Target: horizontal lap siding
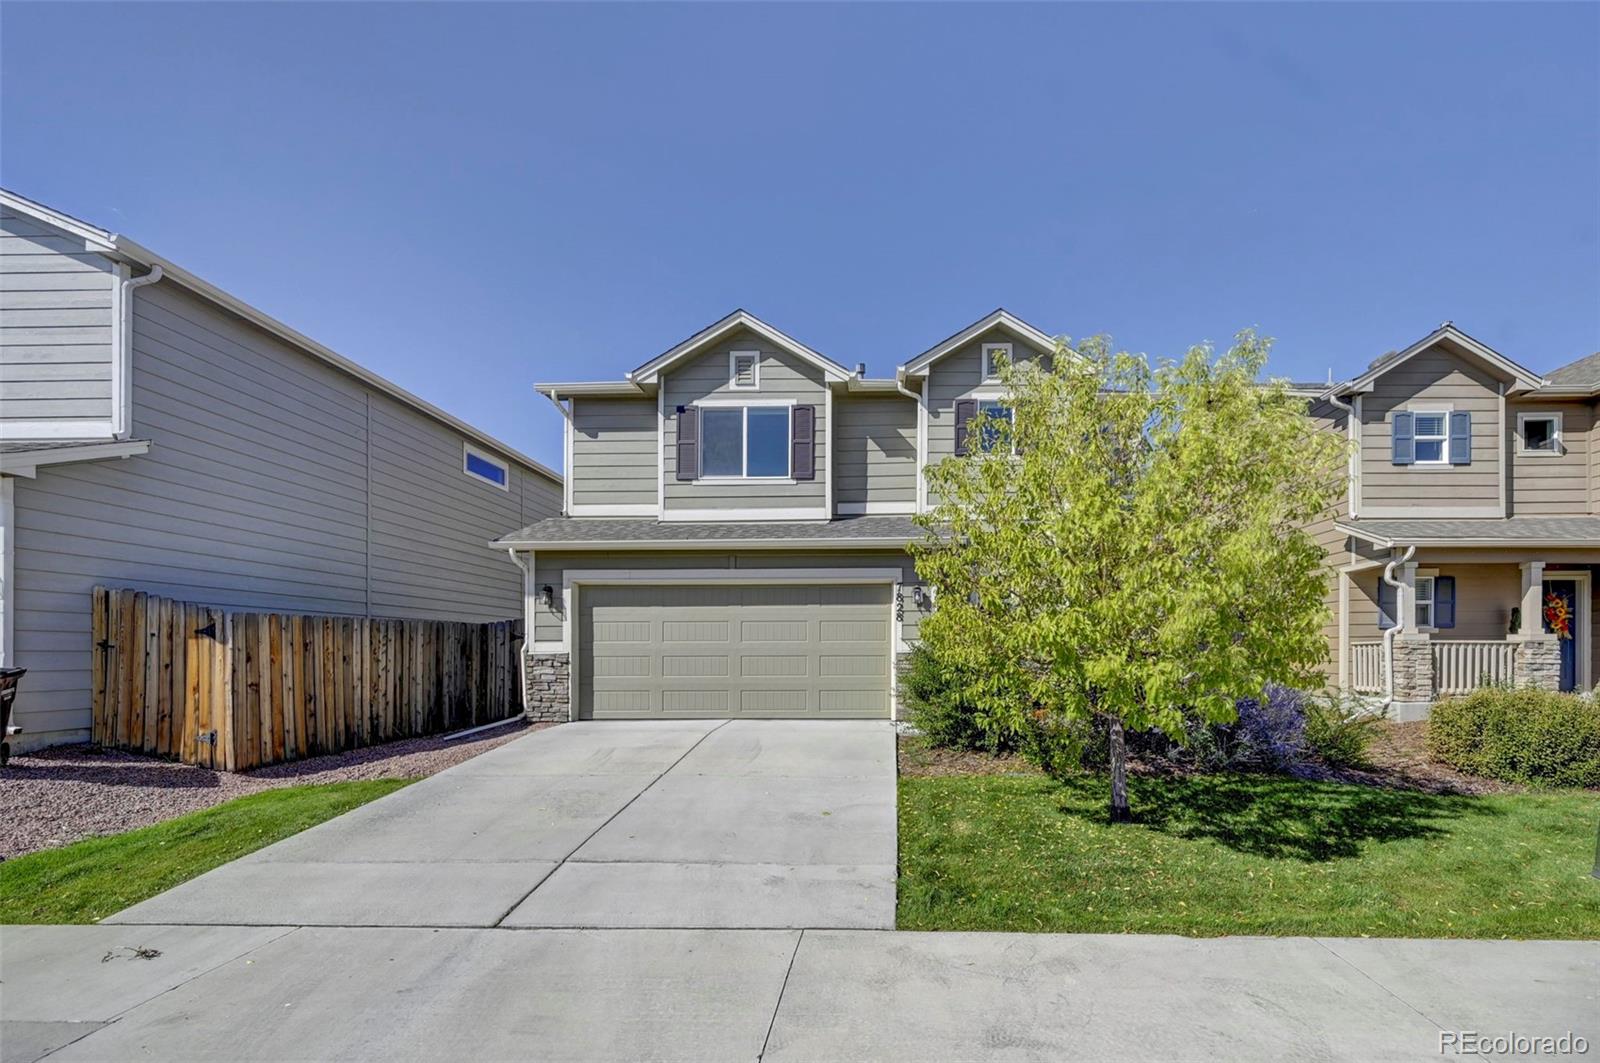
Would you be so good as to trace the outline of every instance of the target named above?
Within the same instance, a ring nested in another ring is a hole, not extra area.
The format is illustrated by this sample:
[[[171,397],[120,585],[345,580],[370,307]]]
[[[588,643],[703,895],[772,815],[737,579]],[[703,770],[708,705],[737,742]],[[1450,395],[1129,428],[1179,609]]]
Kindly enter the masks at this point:
[[[0,422],[23,420],[71,420],[104,421],[112,417],[112,347],[114,271],[108,258],[85,252],[83,241],[29,218],[0,209]]]
[[[1497,507],[1500,500],[1499,462],[1501,455],[1499,384],[1493,377],[1442,344],[1416,355],[1377,379],[1374,391],[1362,396],[1362,512],[1370,517],[1373,510],[1423,506],[1436,509]],[[1395,466],[1392,462],[1392,419],[1394,411],[1404,411],[1411,405],[1435,405],[1472,413],[1472,464],[1464,466],[1442,465]],[[1508,419],[1507,431],[1514,429],[1514,419]]]
[[[572,449],[570,474],[573,485],[574,505],[656,505],[658,501],[658,468],[657,405],[654,399],[583,399],[572,400]]]
[[[914,506],[916,496],[917,406],[909,398],[838,398],[834,401],[834,486],[836,503],[888,503]]]
[[[173,286],[165,282],[138,290],[134,302],[133,375],[134,437],[152,440],[149,453],[127,459],[42,467],[37,478],[16,480],[16,663],[29,668],[16,707],[30,738],[71,736],[89,726],[90,589],[98,583],[229,608],[358,615],[368,611],[368,391],[362,384]],[[506,619],[520,613],[520,574],[503,553],[487,548],[488,539],[559,510],[559,487],[513,465],[511,493],[480,483],[461,472],[461,436],[376,393],[372,397],[372,613],[431,619]]]
[[[1593,410],[1585,403],[1560,403],[1528,401],[1511,403],[1507,415],[1510,438],[1507,449],[1511,456],[1510,485],[1513,515],[1583,515],[1589,512],[1589,471]],[[1553,455],[1521,454],[1518,434],[1518,413],[1559,413],[1561,417],[1562,450]]]
[[[822,371],[746,331],[692,361],[670,370],[663,378],[665,422],[665,501],[668,510],[731,510],[804,508],[826,513],[827,411],[827,392]],[[815,480],[790,484],[753,482],[743,483],[680,482],[676,478],[677,405],[688,405],[710,397],[759,403],[763,399],[782,399],[815,406]],[[760,350],[759,390],[729,389],[729,350]]]
[[[1441,564],[1436,566],[1423,562],[1418,568],[1437,569],[1438,575],[1456,578],[1457,617],[1455,627],[1433,631],[1431,638],[1440,641],[1502,640],[1508,633],[1510,610],[1519,604],[1521,581],[1520,568],[1514,564]],[[1351,639],[1368,641],[1381,638],[1384,632],[1378,627],[1379,614],[1377,596],[1382,567],[1357,572],[1351,596]]]
[[[514,475],[507,491],[462,472],[462,436],[388,399],[374,396],[371,411],[372,614],[469,621],[499,620],[521,613],[521,583],[518,571],[503,552],[488,548],[487,542],[518,526],[522,518],[522,480]]]

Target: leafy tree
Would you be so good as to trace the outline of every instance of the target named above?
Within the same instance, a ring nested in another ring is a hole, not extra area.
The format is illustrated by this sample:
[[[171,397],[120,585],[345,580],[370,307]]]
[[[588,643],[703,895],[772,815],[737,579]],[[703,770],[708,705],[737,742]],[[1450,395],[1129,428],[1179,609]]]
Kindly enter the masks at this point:
[[[1280,383],[1258,384],[1271,342],[1246,331],[1220,358],[1206,345],[1152,369],[1144,356],[1113,351],[1105,338],[1060,342],[1047,367],[1027,361],[1002,369],[1011,418],[980,414],[968,434],[973,454],[941,461],[926,471],[933,509],[918,519],[929,534],[913,546],[918,574],[934,589],[936,608],[920,627],[923,643],[974,681],[966,693],[988,726],[1021,734],[1033,729],[1069,730],[1098,719],[1110,730],[1112,820],[1128,820],[1124,731],[1158,729],[1181,742],[1186,712],[1216,724],[1234,721],[1238,697],[1259,697],[1268,684],[1308,684],[1326,655],[1323,553],[1305,527],[1327,514],[1344,484],[1345,443],[1306,416],[1305,403]]]

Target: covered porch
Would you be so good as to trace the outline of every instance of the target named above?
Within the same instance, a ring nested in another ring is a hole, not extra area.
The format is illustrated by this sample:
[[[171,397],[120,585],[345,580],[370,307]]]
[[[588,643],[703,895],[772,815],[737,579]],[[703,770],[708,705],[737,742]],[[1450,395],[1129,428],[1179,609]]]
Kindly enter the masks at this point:
[[[1368,521],[1340,523],[1343,531],[1355,524],[1363,534],[1353,535],[1348,561],[1339,569],[1336,660],[1340,688],[1384,699],[1400,719],[1424,719],[1433,700],[1487,686],[1534,686],[1545,689],[1588,693],[1596,685],[1595,570],[1600,568],[1600,519],[1522,518],[1508,520],[1382,521],[1384,536]],[[1502,537],[1517,532],[1523,541]]]

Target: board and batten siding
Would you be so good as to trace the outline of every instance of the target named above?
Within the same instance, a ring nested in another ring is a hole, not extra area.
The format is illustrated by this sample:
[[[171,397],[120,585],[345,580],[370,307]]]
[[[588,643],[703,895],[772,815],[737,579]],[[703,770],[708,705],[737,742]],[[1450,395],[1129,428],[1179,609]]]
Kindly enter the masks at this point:
[[[49,420],[109,423],[112,417],[114,292],[118,279],[111,261],[84,249],[84,242],[38,221],[0,207],[0,438],[6,422]]]
[[[16,706],[28,745],[83,737],[89,727],[90,589],[100,583],[236,609],[468,620],[507,619],[521,614],[521,575],[508,558],[485,544],[508,529],[560,512],[560,486],[513,463],[509,492],[463,474],[461,435],[165,281],[136,291],[133,310],[133,437],[151,440],[150,453],[125,459],[40,467],[37,479],[16,479],[15,630],[17,664],[29,669]]]
[[[783,569],[804,568],[835,572],[852,568],[897,568],[901,573],[901,598],[902,636],[908,642],[916,639],[922,612],[915,602],[913,587],[919,582],[910,556],[903,551],[651,551],[606,553],[594,552],[540,552],[535,555],[535,587],[550,585],[554,592],[554,608],[548,610],[539,599],[535,603],[535,637],[538,642],[554,645],[563,639],[562,590],[567,571],[576,570],[661,570],[664,575],[678,569]]]
[[[1511,515],[1583,515],[1590,512],[1589,474],[1593,411],[1586,402],[1556,402],[1524,400],[1509,403],[1507,415]],[[1559,414],[1561,419],[1561,450],[1554,454],[1522,453],[1518,425],[1518,414]]]
[[[689,511],[814,510],[820,519],[827,516],[826,486],[827,438],[827,387],[821,370],[745,329],[707,352],[664,373],[661,382],[664,417],[664,497],[667,514]],[[756,405],[765,400],[787,400],[815,406],[815,480],[794,482],[754,479],[742,482],[678,481],[676,475],[677,405],[687,406],[708,398],[745,401]],[[757,390],[730,388],[729,351],[754,350],[760,351],[759,386]]]
[[[834,397],[834,487],[836,508],[843,512],[862,512],[863,505],[898,506],[909,512],[915,507],[917,466],[917,405],[905,396],[881,397]]]
[[[1459,509],[1480,515],[1497,514],[1501,504],[1500,467],[1504,441],[1500,434],[1501,382],[1469,360],[1451,351],[1444,340],[1377,378],[1373,391],[1362,396],[1361,463],[1361,516],[1419,516]],[[1471,465],[1394,465],[1392,461],[1392,422],[1395,411],[1432,408],[1471,412]],[[1514,418],[1508,415],[1507,432],[1514,430]]]
[[[571,455],[572,499],[574,506],[649,506],[652,510],[658,505],[658,472],[659,462],[657,426],[658,411],[655,399],[584,398],[572,399]]]

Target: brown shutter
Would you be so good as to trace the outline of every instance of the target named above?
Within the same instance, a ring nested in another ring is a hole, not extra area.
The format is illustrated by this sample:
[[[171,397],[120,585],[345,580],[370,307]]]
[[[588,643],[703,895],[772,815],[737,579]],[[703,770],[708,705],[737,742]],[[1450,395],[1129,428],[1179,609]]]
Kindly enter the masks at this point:
[[[698,423],[697,408],[692,406],[679,407],[678,416],[678,429],[676,443],[676,479],[680,481],[696,480],[699,466],[698,447]]]
[[[815,407],[810,405],[796,405],[792,412],[791,475],[795,480],[810,481],[815,480]]]
[[[977,413],[978,404],[976,400],[960,400],[955,403],[955,455],[966,456],[970,451],[969,437],[969,428]]]

